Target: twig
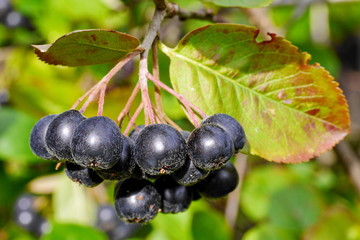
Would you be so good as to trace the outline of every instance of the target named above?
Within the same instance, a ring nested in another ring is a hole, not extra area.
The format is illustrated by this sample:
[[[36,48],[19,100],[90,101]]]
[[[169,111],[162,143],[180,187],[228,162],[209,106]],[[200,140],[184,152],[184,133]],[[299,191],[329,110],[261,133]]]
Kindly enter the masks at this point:
[[[131,128],[135,123],[136,120],[138,116],[142,110],[144,106],[144,103],[143,102],[141,103],[140,104],[136,110],[134,114],[131,118],[124,132],[124,135],[127,136]]]
[[[152,46],[152,58],[153,68],[152,75],[160,81],[159,65],[158,58],[158,49],[157,45],[158,41],[158,38],[155,38],[153,43]],[[164,111],[161,98],[161,92],[159,86],[155,85],[155,99],[156,109],[157,107],[159,111],[158,111],[159,113],[164,112]]]
[[[147,64],[148,63],[147,59],[149,51],[154,40],[160,28],[161,23],[166,15],[166,9],[160,10],[156,9],[152,20],[149,27],[149,30],[142,43],[142,47],[144,48],[144,52],[140,54],[139,73],[139,83],[142,95],[142,99],[144,106],[145,120],[149,119],[150,123],[155,123],[155,118],[153,110],[148,92],[148,88],[147,79],[146,75],[148,71]],[[157,8],[161,1],[157,0],[159,1],[154,1],[157,6]]]
[[[351,179],[359,195],[360,195],[360,159],[357,155],[356,153],[346,141],[341,142],[335,146],[335,151],[339,154],[337,154],[341,160],[342,160],[348,171]]]
[[[232,228],[236,227],[235,226],[238,213],[238,211],[240,200],[240,195],[243,181],[246,170],[247,160],[247,155],[246,155],[239,153],[236,155],[235,162],[235,168],[237,169],[239,176],[239,182],[237,187],[234,191],[229,194],[227,201],[225,212],[225,217]]]
[[[166,91],[173,95],[183,104],[185,108],[189,107],[195,110],[202,118],[206,118],[208,116],[199,109],[201,108],[199,108],[193,104],[180,94],[175,91],[157,79],[149,73],[148,72],[147,76],[150,80],[154,82],[154,84],[158,85],[159,86]]]
[[[97,85],[95,85],[82,96],[77,100],[71,108],[72,109],[76,109],[79,104],[91,93],[93,92]]]
[[[88,98],[87,100],[79,111],[83,113],[91,102],[93,101],[95,97],[99,92],[100,91],[105,91],[108,83],[115,74],[128,62],[134,57],[143,51],[143,48],[139,48],[133,52],[129,54],[112,68],[101,80],[86,93],[76,101],[74,105],[73,104],[72,109],[75,109],[81,101],[82,102],[87,96]],[[103,97],[105,96],[100,95],[99,104],[99,108],[101,108],[101,114],[104,101]]]
[[[156,9],[161,10],[165,10],[167,8],[167,4],[166,0],[153,0],[154,4],[155,2]]]
[[[161,121],[167,122],[175,128],[180,131],[182,130],[179,126],[168,117],[165,112],[162,103],[161,94],[161,90],[159,86],[155,84],[155,100],[156,106],[155,110],[157,114]],[[156,38],[153,43],[152,48],[153,71],[153,76],[160,81],[159,65],[158,60],[158,48],[157,46],[158,42],[158,38]]]
[[[178,15],[180,20],[190,19],[194,19],[207,20],[213,22],[225,22],[225,20],[218,16],[214,14],[213,10],[207,9],[196,11],[191,11],[184,9],[180,8],[177,4],[172,3],[168,3],[167,14],[166,18],[167,17],[171,18]]]
[[[118,116],[116,121],[119,125],[120,127],[122,124],[122,122],[124,118],[129,112],[131,106],[138,93],[140,89],[139,83],[138,85],[137,83],[131,94],[125,106]]]
[[[100,93],[98,104],[98,111],[97,115],[100,116],[102,116],[103,112],[104,101],[106,89],[106,85],[105,85],[101,88]]]
[[[195,114],[190,106],[190,102],[181,95],[176,92],[155,78],[149,73],[148,75],[147,73],[148,78],[156,84],[165,90],[173,94],[182,104],[185,107],[186,111],[189,115],[189,119],[193,124],[195,127],[199,127],[199,124],[197,119],[196,118]]]

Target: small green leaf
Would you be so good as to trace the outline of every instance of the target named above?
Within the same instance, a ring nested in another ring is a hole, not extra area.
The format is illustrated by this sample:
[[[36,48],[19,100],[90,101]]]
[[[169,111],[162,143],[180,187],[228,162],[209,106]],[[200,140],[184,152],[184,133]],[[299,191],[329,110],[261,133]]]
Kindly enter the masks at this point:
[[[50,232],[46,234],[41,237],[41,240],[74,240],[81,239],[102,240],[106,240],[107,238],[105,234],[94,228],[80,225],[72,224],[64,224],[54,223],[56,224],[52,224]]]
[[[197,29],[185,36],[174,49],[161,45],[162,50],[171,58],[170,74],[171,81],[175,90],[194,103],[207,114],[224,113],[235,117],[244,127],[249,144],[251,154],[258,155],[270,161],[289,163],[306,161],[331,148],[349,133],[349,117],[348,106],[342,91],[338,88],[338,84],[328,72],[318,64],[309,65],[310,55],[301,51],[283,38],[270,34],[272,40],[261,42],[255,41],[259,30],[248,26],[232,24],[214,24]]]
[[[237,7],[252,8],[256,8],[265,7],[271,4],[273,0],[202,0],[206,2],[211,2],[219,6],[228,7]]]
[[[128,54],[137,50],[140,44],[139,40],[133,36],[115,31],[105,30],[79,30],[67,34],[61,37],[51,44],[39,45],[33,45],[35,52],[40,59],[48,64],[68,66],[72,67],[79,66],[93,65],[118,61],[123,58]]]

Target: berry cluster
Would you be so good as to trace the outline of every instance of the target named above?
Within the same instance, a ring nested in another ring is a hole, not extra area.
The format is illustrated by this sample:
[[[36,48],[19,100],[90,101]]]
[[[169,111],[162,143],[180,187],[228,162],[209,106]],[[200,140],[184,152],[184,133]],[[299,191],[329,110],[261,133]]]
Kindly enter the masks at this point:
[[[78,110],[70,110],[57,115],[50,115],[43,118],[34,126],[31,135],[30,144],[33,151],[37,156],[46,159],[53,159],[65,162],[65,172],[70,179],[88,187],[93,187],[99,184],[104,180],[120,180],[115,188],[115,208],[120,218],[128,222],[140,223],[149,221],[155,217],[158,212],[167,213],[176,213],[186,210],[192,201],[201,197],[212,198],[223,197],[235,189],[238,182],[238,175],[236,169],[228,160],[238,151],[244,147],[245,141],[245,135],[242,127],[235,119],[228,115],[222,114],[216,114],[206,118],[199,127],[190,132],[184,131],[180,132],[171,126],[164,124],[154,124],[136,127],[128,137],[122,135],[118,126],[113,120],[103,116],[85,118]]]

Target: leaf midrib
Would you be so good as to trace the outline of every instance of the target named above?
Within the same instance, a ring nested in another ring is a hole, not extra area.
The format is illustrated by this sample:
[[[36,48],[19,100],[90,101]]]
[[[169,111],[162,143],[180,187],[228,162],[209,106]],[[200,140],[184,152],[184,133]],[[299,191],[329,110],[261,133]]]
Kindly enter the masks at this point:
[[[113,51],[125,53],[129,53],[134,51],[136,50],[138,46],[137,47],[132,49],[131,51],[127,51],[122,49],[116,49],[107,47],[103,47],[98,45],[94,45],[86,43],[81,43],[77,42],[75,43],[60,43],[63,44],[77,44],[89,46],[96,48],[104,49]],[[49,49],[52,47],[53,47],[52,45]],[[47,53],[49,51],[48,49]]]
[[[194,64],[210,72],[211,73],[220,77],[234,85],[238,84],[237,85],[250,92],[261,97],[268,99],[273,102],[282,106],[292,111],[298,112],[308,117],[316,120],[322,122],[326,123],[335,127],[340,130],[343,129],[337,125],[333,123],[320,118],[315,117],[315,116],[304,113],[304,112],[294,108],[290,107],[290,105],[287,105],[275,100],[272,98],[265,95],[263,95],[244,85],[239,82],[236,82],[232,79],[204,65],[199,62],[185,56],[177,53],[172,49],[165,46],[162,46],[164,51],[169,53],[179,58]]]

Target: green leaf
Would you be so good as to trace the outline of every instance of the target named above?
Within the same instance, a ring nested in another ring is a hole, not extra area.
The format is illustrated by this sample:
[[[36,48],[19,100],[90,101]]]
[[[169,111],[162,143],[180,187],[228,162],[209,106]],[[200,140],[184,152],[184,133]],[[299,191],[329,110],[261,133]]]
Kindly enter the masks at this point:
[[[10,108],[0,108],[0,159],[7,161],[32,162],[42,161],[38,158],[31,152],[29,142],[31,130],[34,125],[35,125],[36,121],[35,119],[24,113],[14,109]]]
[[[323,209],[323,204],[319,193],[312,189],[304,185],[295,185],[285,188],[273,195],[270,201],[268,217],[271,224],[282,228],[300,232],[312,225],[316,223],[320,217]]]
[[[291,173],[284,168],[274,168],[274,166],[266,166],[262,167],[256,168],[249,172],[244,183],[240,201],[242,209],[247,216],[252,220],[259,221],[266,218],[269,210],[269,205],[271,197],[278,191],[294,183],[294,178]]]
[[[66,177],[65,173],[62,173],[62,178],[60,182],[54,192],[53,200],[54,210],[54,218],[56,222],[73,223],[85,224],[89,225],[93,224],[95,220],[96,210],[96,205],[93,199],[89,195],[85,187],[71,181]]]
[[[265,7],[271,4],[272,2],[272,0],[202,0],[206,2],[211,2],[219,6],[228,7],[235,7],[254,8]]]
[[[126,55],[140,49],[136,48],[141,44],[139,40],[133,36],[115,31],[105,30],[79,30],[67,34],[61,37],[51,44],[39,45],[33,45],[35,52],[40,59],[48,64],[70,66],[70,67],[92,65],[118,61],[126,56]]]
[[[187,239],[191,240],[191,218],[192,216],[189,210],[184,212],[175,214],[159,214],[151,223],[154,228],[154,232],[156,230],[163,232],[163,233],[166,234],[166,239],[179,240]],[[177,231],[174,231],[173,227],[177,225]],[[158,238],[153,238],[156,239]]]
[[[243,238],[243,240],[265,240],[263,239],[270,240],[294,240],[298,239],[294,233],[293,232],[286,229],[282,229],[282,228],[277,226],[273,226],[269,224],[263,224],[253,228],[246,232]]]
[[[81,239],[102,240],[106,240],[107,238],[105,234],[94,228],[80,225],[72,224],[62,224],[57,223],[53,224],[50,232],[46,234],[41,237],[41,240],[72,240]]]
[[[224,240],[228,240],[232,239],[230,227],[228,226],[226,221],[222,217],[222,216],[212,211],[202,212],[204,211],[199,211],[194,214],[192,222],[192,227],[193,239],[199,240],[220,239]]]
[[[225,113],[233,116],[243,125],[250,147],[250,154],[258,155],[270,161],[283,162],[288,163],[305,161],[331,148],[346,136],[349,131],[349,116],[347,103],[341,91],[331,75],[318,64],[309,65],[310,55],[304,53],[283,38],[270,34],[272,40],[261,42],[255,42],[259,30],[248,26],[232,24],[215,24],[203,27],[193,31],[184,37],[174,49],[161,45],[162,50],[171,58],[170,71],[170,76],[174,89],[201,108],[206,114]]]
[[[331,209],[327,210],[326,214],[313,226],[306,231],[302,239],[307,240],[315,239],[338,240],[344,240],[342,239],[351,240],[355,240],[360,239],[360,219],[356,218],[349,210],[338,206]]]

